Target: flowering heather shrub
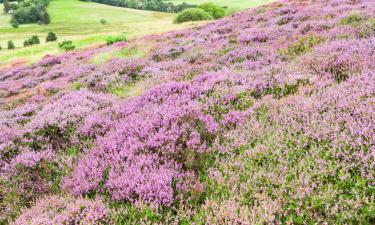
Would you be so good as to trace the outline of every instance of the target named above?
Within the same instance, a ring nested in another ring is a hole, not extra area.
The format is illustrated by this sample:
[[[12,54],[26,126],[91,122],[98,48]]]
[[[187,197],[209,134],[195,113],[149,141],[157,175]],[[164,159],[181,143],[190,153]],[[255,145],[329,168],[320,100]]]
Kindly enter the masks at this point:
[[[319,0],[311,1],[285,0],[235,14],[203,26],[147,37],[124,44],[96,47],[79,52],[73,51],[56,57],[50,56],[33,65],[0,72],[0,186],[1,219],[7,223],[18,217],[21,208],[25,208],[18,221],[23,225],[34,214],[36,223],[48,224],[42,217],[54,221],[76,222],[78,217],[84,219],[76,223],[143,224],[374,224],[374,109],[374,22],[375,6],[371,0]],[[153,51],[140,58],[112,59],[100,65],[91,65],[92,57],[104,52],[144,45]],[[103,205],[109,203],[110,211],[93,211],[94,216],[87,217],[86,205]],[[63,204],[61,212],[45,205]],[[103,197],[103,203],[81,197]],[[35,198],[49,196],[39,201],[34,206]],[[74,194],[77,200],[67,197],[68,193]]]
[[[299,96],[284,103],[284,107],[278,110],[272,117],[277,117],[276,121],[297,133],[301,132],[312,139],[323,142],[328,141],[332,144],[333,148],[330,153],[346,160],[353,162],[358,160],[357,171],[366,176],[372,177],[374,175],[369,171],[373,170],[373,151],[371,149],[375,142],[373,132],[375,125],[373,122],[375,115],[373,109],[368,109],[368,105],[373,104],[374,84],[375,79],[374,72],[365,72],[357,76],[349,79],[337,87],[323,91],[309,98]],[[355,149],[355,153],[351,152]]]
[[[323,45],[315,50],[311,55],[307,56],[305,60],[301,62],[306,65],[308,70],[325,78],[330,78],[336,80],[337,82],[341,82],[347,79],[350,75],[361,72],[364,68],[373,67],[375,62],[374,51],[374,38],[363,41],[353,40],[344,40],[336,41]]]
[[[111,98],[105,95],[101,94],[96,94],[86,90],[80,90],[67,93],[57,97],[48,104],[44,106],[42,110],[36,113],[33,119],[28,123],[26,127],[29,132],[37,130],[42,128],[48,126],[56,125],[61,131],[65,131],[69,125],[76,127],[78,126],[80,121],[87,116],[93,111],[103,109],[110,106],[112,102]]]
[[[83,79],[83,83],[91,90],[96,91],[109,91],[114,88],[140,79],[145,77],[147,73],[143,70],[147,64],[137,59],[133,59],[123,60],[115,58],[105,63],[98,68],[98,70],[91,73]]]
[[[98,147],[80,161],[71,178],[66,181],[67,187],[77,194],[85,193],[91,190],[102,191],[101,182],[105,181],[105,187],[111,194],[113,198],[118,200],[143,201],[158,204],[172,204],[173,198],[172,180],[184,175],[181,170],[185,167],[194,167],[194,158],[206,151],[213,141],[214,136],[218,131],[220,124],[214,121],[213,116],[203,114],[197,98],[200,90],[186,83],[171,83],[151,90],[140,97],[119,107],[117,114],[121,118],[111,124],[112,129],[104,136],[97,139]],[[237,119],[228,121],[224,120],[223,125],[237,123]],[[137,119],[142,114],[142,120]]]
[[[100,199],[96,200],[88,200],[80,198],[75,199],[67,197],[52,196],[48,196],[38,200],[32,208],[24,210],[21,216],[12,224],[17,225],[25,225],[54,224],[99,224],[105,224],[108,220],[108,210],[106,206]]]

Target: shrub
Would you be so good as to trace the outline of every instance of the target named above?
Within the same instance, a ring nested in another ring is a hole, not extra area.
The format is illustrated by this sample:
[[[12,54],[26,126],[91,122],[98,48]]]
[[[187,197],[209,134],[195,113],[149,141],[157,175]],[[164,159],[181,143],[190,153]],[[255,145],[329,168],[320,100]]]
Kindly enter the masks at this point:
[[[211,15],[214,19],[218,19],[224,17],[225,13],[225,12],[224,8],[221,7],[210,2],[211,3],[205,3],[198,6],[198,8],[202,9],[203,10],[207,13]]]
[[[46,38],[46,42],[52,42],[57,40],[57,35],[55,33],[51,32],[49,32]]]
[[[11,22],[10,22],[13,28],[18,28],[19,26],[19,24],[17,20],[13,19],[11,19]]]
[[[108,23],[107,22],[105,19],[101,19],[100,22],[103,26],[104,25]]]
[[[82,198],[72,198],[55,196],[51,195],[37,200],[35,206],[28,209],[24,209],[20,217],[18,217],[14,224],[106,224],[108,221],[108,211],[107,206],[103,203],[101,199],[90,200]]]
[[[34,35],[30,38],[30,39],[33,44],[40,44],[40,40],[38,36]]]
[[[75,46],[72,41],[64,41],[58,44],[59,48],[66,51],[70,51],[75,49]]]
[[[209,14],[202,9],[198,8],[192,8],[190,9],[186,9],[182,11],[182,12],[178,14],[174,21],[176,23],[181,23],[191,21],[209,20],[214,18]]]
[[[36,35],[34,35],[28,39],[24,41],[24,47],[30,46],[33,45],[40,44],[40,40],[38,36]]]
[[[106,41],[107,45],[111,45],[118,42],[126,42],[128,41],[126,37],[124,36],[112,36],[108,37]]]
[[[10,40],[9,42],[8,40],[8,49],[10,50],[15,49],[15,47],[14,42]]]

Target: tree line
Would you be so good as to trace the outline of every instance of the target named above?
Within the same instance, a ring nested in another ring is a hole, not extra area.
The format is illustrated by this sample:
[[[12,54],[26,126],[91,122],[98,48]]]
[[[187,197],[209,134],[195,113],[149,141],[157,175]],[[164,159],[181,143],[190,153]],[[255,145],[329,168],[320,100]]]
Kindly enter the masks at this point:
[[[175,13],[183,11],[184,9],[191,8],[195,8],[196,6],[197,5],[188,4],[184,2],[184,3],[176,5],[170,2],[165,2],[162,0],[82,0],[80,1],[90,2],[94,2],[108,5],[121,7],[153,11],[166,12]]]
[[[50,17],[48,13],[47,8],[50,0],[0,0],[0,3],[3,3],[3,9],[5,13],[9,13],[12,17],[11,19],[11,23],[13,27],[17,28],[19,24],[35,23],[42,24],[50,24]]]

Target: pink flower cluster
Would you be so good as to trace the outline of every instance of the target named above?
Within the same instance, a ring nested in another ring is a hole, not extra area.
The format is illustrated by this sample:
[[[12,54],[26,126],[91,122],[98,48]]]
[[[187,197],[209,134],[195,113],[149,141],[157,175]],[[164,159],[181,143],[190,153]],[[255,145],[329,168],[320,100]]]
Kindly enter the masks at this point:
[[[23,225],[27,224],[30,225],[38,225],[42,224],[49,225],[80,224],[103,224],[108,222],[108,210],[105,204],[100,199],[94,200],[89,200],[81,198],[74,199],[57,196],[47,196],[38,200],[32,208],[24,210],[21,216],[12,224]]]

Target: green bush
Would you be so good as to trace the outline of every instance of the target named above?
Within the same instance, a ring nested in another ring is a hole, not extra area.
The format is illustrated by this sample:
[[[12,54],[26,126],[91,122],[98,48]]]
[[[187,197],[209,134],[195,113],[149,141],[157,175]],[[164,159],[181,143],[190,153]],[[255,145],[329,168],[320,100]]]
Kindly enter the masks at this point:
[[[65,51],[70,51],[75,49],[75,46],[72,41],[64,41],[58,44],[59,48]]]
[[[13,28],[18,28],[19,26],[19,24],[17,20],[13,19],[12,18],[10,22]]]
[[[224,8],[223,8],[219,6],[214,4],[214,3],[208,2],[210,3],[205,3],[198,6],[198,8],[202,9],[203,10],[207,13],[211,15],[214,19],[218,19],[223,17],[225,16],[225,12]]]
[[[9,42],[8,40],[8,49],[10,50],[15,49],[15,47],[14,42],[10,40]]]
[[[209,20],[214,18],[209,14],[202,9],[198,8],[189,8],[191,9],[186,9],[179,13],[175,19],[174,22],[177,23],[181,23],[191,21]]]
[[[24,47],[30,46],[33,45],[40,44],[40,40],[38,36],[36,35],[34,35],[28,39],[24,41]]]
[[[49,32],[46,38],[46,42],[52,42],[57,40],[57,35],[53,32]]]
[[[126,42],[128,41],[126,37],[124,36],[111,36],[107,38],[106,43],[107,45],[111,45],[118,42]]]
[[[19,2],[13,9],[13,11],[11,15],[13,20],[17,21],[20,24],[34,23],[45,24],[49,24],[50,22],[50,17],[47,11],[47,7],[49,2],[49,0],[30,0],[26,1],[17,1]]]
[[[104,25],[108,23],[107,22],[105,19],[101,19],[100,22],[103,26]]]

